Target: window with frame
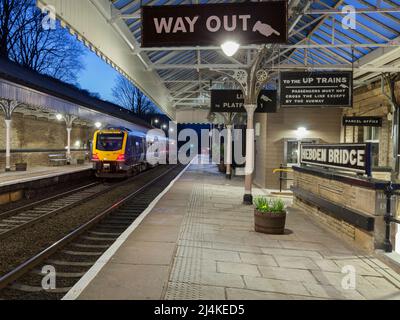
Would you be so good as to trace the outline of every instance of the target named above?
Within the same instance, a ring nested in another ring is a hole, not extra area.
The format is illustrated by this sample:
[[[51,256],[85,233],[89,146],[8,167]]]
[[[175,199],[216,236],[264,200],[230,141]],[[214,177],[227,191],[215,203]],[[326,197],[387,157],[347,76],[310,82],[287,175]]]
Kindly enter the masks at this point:
[[[379,167],[379,152],[380,146],[379,148],[380,140],[380,128],[378,127],[364,127],[362,138],[363,142],[366,143],[371,143],[372,151],[372,166],[375,167]]]
[[[285,142],[285,152],[284,157],[285,165],[290,167],[291,166],[297,165],[299,164],[299,160],[300,144],[303,143],[314,144],[319,143],[319,139],[305,139],[301,140],[295,139],[287,139]]]

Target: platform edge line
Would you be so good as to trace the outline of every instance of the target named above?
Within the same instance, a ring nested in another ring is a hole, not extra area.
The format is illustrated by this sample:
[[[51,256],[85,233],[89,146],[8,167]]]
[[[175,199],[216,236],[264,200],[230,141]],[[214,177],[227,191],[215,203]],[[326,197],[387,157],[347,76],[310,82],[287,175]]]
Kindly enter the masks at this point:
[[[114,243],[96,262],[86,273],[70,290],[61,300],[76,300],[107,263],[109,262],[116,252],[147,216],[164,195],[165,195],[187,170],[191,165],[195,157],[179,174],[175,179],[170,182],[170,183],[149,205],[128,228]]]

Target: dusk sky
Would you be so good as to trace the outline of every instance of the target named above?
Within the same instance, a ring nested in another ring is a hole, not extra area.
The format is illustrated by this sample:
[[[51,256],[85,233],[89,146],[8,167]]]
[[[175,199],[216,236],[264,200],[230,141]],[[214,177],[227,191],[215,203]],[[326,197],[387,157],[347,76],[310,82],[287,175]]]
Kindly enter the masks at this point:
[[[112,90],[115,84],[115,80],[119,74],[118,72],[113,69],[110,65],[105,62],[93,52],[85,47],[86,51],[86,54],[84,58],[85,69],[80,73],[78,81],[82,88],[94,93],[99,93],[102,99],[105,100],[113,101]]]

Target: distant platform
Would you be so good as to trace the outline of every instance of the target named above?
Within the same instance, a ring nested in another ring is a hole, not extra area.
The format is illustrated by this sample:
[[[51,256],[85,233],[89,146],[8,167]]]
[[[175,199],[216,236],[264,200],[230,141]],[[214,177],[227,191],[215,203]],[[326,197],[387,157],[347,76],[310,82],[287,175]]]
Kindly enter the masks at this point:
[[[20,172],[15,171],[9,172],[4,172],[0,173],[0,188],[11,185],[23,183],[40,179],[44,179],[77,172],[88,170],[92,168],[92,164],[87,164],[83,165],[73,165],[53,167],[37,167],[29,168],[28,171]]]
[[[224,175],[218,174],[216,166],[192,164],[154,206],[145,211],[142,215],[115,243],[71,290],[63,299],[129,299],[196,300],[297,299],[400,299],[400,276],[383,262],[346,242],[338,236],[329,231],[298,209],[290,208],[291,199],[286,197],[284,201],[289,205],[286,235],[267,235],[254,232],[253,207],[243,205],[243,179],[226,180]],[[356,288],[343,287],[343,271],[350,266],[355,268]],[[266,194],[265,190],[255,189],[254,194]]]

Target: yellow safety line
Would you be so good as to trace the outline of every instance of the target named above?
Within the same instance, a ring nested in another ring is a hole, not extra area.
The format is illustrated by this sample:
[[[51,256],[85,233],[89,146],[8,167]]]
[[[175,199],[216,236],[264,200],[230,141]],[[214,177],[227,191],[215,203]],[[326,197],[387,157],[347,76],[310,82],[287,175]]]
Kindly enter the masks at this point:
[[[275,169],[274,168],[273,173],[283,172],[292,173],[293,171],[293,169]]]

